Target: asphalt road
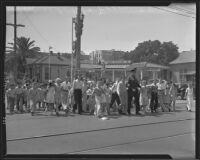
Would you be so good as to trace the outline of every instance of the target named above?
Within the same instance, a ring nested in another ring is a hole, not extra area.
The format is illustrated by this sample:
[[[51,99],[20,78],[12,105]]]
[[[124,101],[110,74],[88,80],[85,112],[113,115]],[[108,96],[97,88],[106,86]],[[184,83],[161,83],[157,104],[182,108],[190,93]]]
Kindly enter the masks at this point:
[[[179,103],[177,106],[177,112],[169,112],[143,116],[134,116],[130,117],[124,116],[113,116],[108,120],[104,121],[87,115],[72,115],[67,117],[61,116],[61,117],[38,115],[33,117],[28,114],[7,116],[6,120],[7,128],[7,148],[8,154],[97,154],[105,154],[109,153],[116,154],[169,154],[174,158],[194,158],[195,150],[195,112],[189,112],[185,111],[185,103]]]

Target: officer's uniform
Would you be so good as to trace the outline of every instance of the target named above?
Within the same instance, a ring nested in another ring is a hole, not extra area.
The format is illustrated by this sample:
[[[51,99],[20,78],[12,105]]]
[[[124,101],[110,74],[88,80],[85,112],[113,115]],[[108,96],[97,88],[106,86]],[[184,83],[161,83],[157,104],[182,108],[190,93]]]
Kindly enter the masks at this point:
[[[132,103],[130,102],[132,102],[132,98],[134,97],[134,101],[136,108],[136,114],[139,114],[140,109],[139,102],[140,92],[139,94],[138,88],[142,88],[141,87],[139,84],[138,79],[137,81],[136,77],[132,77],[134,78],[129,78],[128,83],[128,92],[127,90],[128,94],[128,109],[127,111],[130,116],[131,112],[130,113]],[[135,69],[134,69],[130,71],[135,71]]]

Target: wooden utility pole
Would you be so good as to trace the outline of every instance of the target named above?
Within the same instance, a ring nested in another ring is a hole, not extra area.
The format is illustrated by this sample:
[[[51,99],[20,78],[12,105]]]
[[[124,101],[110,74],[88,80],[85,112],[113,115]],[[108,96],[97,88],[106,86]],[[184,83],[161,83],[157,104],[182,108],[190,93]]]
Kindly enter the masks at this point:
[[[81,6],[78,6],[77,9],[77,14],[75,26],[76,36],[76,50],[75,48],[76,52],[75,50],[76,58],[76,70],[78,74],[80,71],[80,64],[81,48],[81,39],[83,24],[84,15],[82,14],[81,13]]]
[[[17,24],[17,15],[16,6],[14,6],[14,24],[10,23],[6,23],[6,25],[14,27],[14,42],[13,47],[15,55],[17,52],[17,46],[16,42],[17,38],[17,27],[25,27],[25,25],[19,24]],[[16,78],[15,80],[17,72],[15,70],[13,73],[13,77],[14,79],[12,80],[16,81]],[[12,44],[11,42],[10,44]]]
[[[17,24],[17,15],[16,6],[14,6],[14,24],[8,23],[6,25],[15,27],[14,28],[14,52],[16,55],[16,47],[17,49],[16,45],[17,33],[17,27],[25,27],[25,25],[19,24]]]

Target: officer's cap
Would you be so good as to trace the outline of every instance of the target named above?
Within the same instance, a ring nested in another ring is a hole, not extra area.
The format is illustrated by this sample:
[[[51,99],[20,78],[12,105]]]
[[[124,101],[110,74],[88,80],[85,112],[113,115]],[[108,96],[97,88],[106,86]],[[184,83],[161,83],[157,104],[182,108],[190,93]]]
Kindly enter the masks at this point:
[[[129,71],[131,72],[135,72],[137,68],[134,68]]]

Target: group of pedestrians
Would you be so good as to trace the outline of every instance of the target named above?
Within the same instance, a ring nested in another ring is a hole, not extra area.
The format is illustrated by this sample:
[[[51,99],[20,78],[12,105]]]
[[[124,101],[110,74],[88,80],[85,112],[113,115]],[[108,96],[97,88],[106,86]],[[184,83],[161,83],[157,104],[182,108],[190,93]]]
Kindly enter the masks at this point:
[[[50,80],[47,84],[41,84],[34,82],[30,84],[22,85],[20,84],[16,86],[11,82],[6,92],[6,101],[7,107],[13,115],[15,107],[18,113],[29,112],[34,116],[37,108],[41,109],[45,112],[49,111],[52,116],[54,111],[58,117],[62,109],[67,115],[71,112],[74,113],[82,114],[86,112],[99,118],[110,116],[114,111],[121,115],[131,115],[131,108],[135,107],[135,115],[141,115],[141,110],[143,113],[152,112],[150,113],[158,112],[159,108],[162,111],[175,111],[177,92],[177,86],[171,82],[170,83],[164,80],[159,80],[158,83],[155,79],[152,84],[147,84],[147,81],[143,80],[139,82],[136,77],[136,69],[133,69],[128,79],[124,76],[117,78],[115,82],[112,84],[105,80],[93,81],[81,78],[78,74],[71,84],[68,76],[63,82],[60,78],[56,78],[55,81]],[[189,85],[186,91],[187,103],[187,110],[191,112],[191,107],[193,99],[193,93],[191,85]]]

